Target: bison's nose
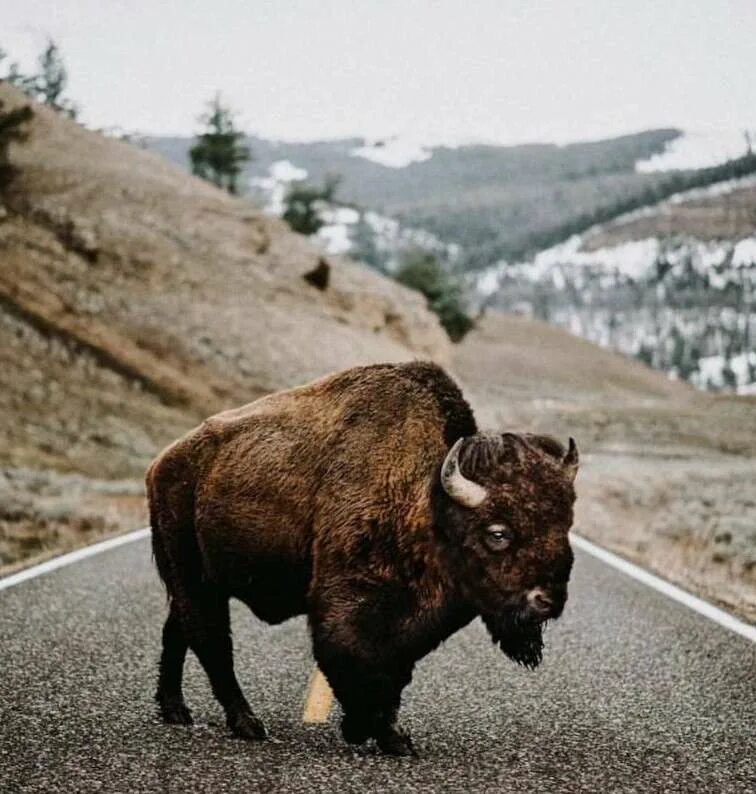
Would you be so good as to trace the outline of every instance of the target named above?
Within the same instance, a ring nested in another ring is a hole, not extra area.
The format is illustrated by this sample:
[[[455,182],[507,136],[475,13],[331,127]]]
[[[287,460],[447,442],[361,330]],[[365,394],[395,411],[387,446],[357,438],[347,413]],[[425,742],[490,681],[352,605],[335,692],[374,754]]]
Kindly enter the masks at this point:
[[[547,613],[550,611],[553,604],[553,600],[551,597],[543,588],[538,587],[528,591],[526,598],[528,605],[531,609],[538,613]]]
[[[526,601],[528,607],[534,615],[542,620],[553,617],[557,617],[561,614],[566,598],[566,588],[561,587],[549,588],[537,587],[530,590],[526,595]]]

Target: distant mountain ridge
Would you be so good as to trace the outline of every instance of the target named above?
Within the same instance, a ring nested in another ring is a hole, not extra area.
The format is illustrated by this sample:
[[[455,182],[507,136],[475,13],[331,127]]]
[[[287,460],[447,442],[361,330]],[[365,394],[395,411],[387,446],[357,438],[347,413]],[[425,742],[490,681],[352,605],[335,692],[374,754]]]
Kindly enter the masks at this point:
[[[307,171],[308,179],[318,182],[333,173],[341,177],[339,200],[387,215],[406,226],[422,228],[447,243],[458,244],[463,251],[464,269],[483,269],[499,259],[519,257],[555,242],[569,225],[601,212],[608,205],[638,201],[667,181],[664,173],[636,173],[635,164],[662,152],[668,144],[681,135],[680,130],[670,128],[647,131],[606,140],[564,145],[538,143],[510,146],[474,144],[455,147],[427,147],[432,156],[395,169],[358,155],[368,142],[360,138],[304,143],[279,142],[251,136],[247,140],[255,159],[246,168],[240,183],[255,192],[250,180],[267,175],[275,162],[284,160]],[[147,137],[145,145],[183,168],[188,168],[189,138]]]

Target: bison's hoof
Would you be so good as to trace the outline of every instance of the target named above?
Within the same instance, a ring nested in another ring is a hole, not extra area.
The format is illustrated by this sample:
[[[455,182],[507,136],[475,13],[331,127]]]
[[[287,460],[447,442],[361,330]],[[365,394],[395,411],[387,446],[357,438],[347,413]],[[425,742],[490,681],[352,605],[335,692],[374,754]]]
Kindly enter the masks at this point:
[[[160,701],[160,710],[163,721],[167,724],[184,725],[193,725],[192,713],[182,700],[177,700],[172,700]]]
[[[362,720],[345,716],[342,718],[341,725],[342,736],[347,743],[352,744],[362,744],[370,738],[371,732],[370,726]]]
[[[258,741],[264,740],[267,736],[264,724],[255,715],[248,711],[239,711],[228,715],[227,720],[227,724],[234,736],[247,740]]]
[[[398,757],[418,757],[409,734],[399,729],[392,729],[387,732],[376,737],[376,743],[381,752],[387,755]]]

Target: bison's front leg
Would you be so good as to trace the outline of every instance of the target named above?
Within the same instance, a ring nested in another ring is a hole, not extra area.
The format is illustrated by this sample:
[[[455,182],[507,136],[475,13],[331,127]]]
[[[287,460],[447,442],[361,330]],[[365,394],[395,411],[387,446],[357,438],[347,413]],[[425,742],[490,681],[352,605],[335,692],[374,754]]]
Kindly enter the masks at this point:
[[[399,726],[397,721],[402,689],[409,680],[409,676],[403,677],[383,671],[363,667],[357,672],[358,661],[351,657],[348,662],[352,669],[335,677],[334,689],[344,710],[341,727],[343,737],[348,743],[359,744],[372,737],[382,752],[389,755],[402,756],[416,755],[410,735]]]
[[[371,738],[375,739],[380,750],[388,755],[407,756],[416,755],[409,734],[398,728],[397,719],[402,689],[411,681],[411,667],[382,664],[374,659],[367,659],[328,638],[328,632],[315,628],[314,633],[314,654],[320,668],[326,676],[344,712],[341,725],[343,738],[349,743],[360,744]]]

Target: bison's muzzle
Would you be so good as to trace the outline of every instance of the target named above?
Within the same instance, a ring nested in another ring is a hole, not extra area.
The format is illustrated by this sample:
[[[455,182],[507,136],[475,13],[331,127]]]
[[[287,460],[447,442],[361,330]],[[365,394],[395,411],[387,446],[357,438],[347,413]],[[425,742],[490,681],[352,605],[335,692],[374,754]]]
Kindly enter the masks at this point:
[[[567,588],[565,583],[548,587],[536,587],[527,592],[525,599],[526,608],[534,620],[541,621],[558,618],[562,614],[567,598]]]

